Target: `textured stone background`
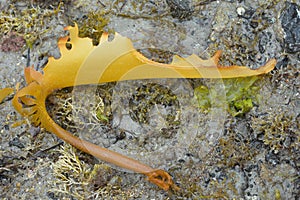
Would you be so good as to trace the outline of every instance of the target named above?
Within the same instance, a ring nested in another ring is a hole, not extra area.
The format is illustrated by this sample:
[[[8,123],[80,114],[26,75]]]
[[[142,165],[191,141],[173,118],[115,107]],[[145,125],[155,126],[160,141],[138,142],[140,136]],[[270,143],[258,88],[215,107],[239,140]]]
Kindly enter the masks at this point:
[[[195,113],[188,104],[181,108],[184,118],[181,123],[181,131],[193,136],[193,140],[182,146],[177,151],[171,148],[178,137],[165,138],[157,134],[150,135],[151,140],[147,142],[147,135],[131,135],[127,132],[126,139],[114,143],[120,136],[122,128],[133,132],[141,128],[126,116],[121,120],[118,114],[128,111],[126,107],[117,110],[112,122],[120,125],[112,127],[94,126],[81,129],[104,132],[100,136],[96,134],[80,135],[95,142],[125,154],[133,155],[154,167],[160,167],[171,173],[182,191],[177,193],[165,192],[144,180],[143,176],[121,170],[103,163],[64,144],[54,136],[37,127],[32,127],[26,120],[21,126],[13,127],[15,122],[22,120],[11,105],[11,96],[0,104],[0,192],[1,199],[235,199],[299,199],[300,184],[299,171],[300,164],[299,139],[300,127],[299,123],[300,103],[299,95],[300,35],[300,1],[243,0],[235,1],[228,0],[218,1],[211,0],[203,1],[168,0],[146,1],[98,1],[94,0],[82,1],[66,1],[58,7],[60,1],[25,1],[1,0],[0,4],[1,14],[0,19],[1,27],[7,24],[6,29],[1,28],[0,46],[0,88],[13,87],[19,82],[24,86],[23,69],[30,59],[30,63],[40,69],[44,67],[49,56],[60,57],[57,47],[57,39],[68,34],[62,28],[75,22],[82,26],[87,25],[87,35],[95,37],[99,26],[110,32],[115,31],[131,39],[137,49],[153,48],[185,56],[194,53],[204,58],[210,57],[218,49],[223,49],[222,64],[227,65],[236,64],[257,68],[271,58],[276,58],[278,62],[276,69],[259,81],[259,101],[249,113],[241,117],[233,117],[223,110],[215,110],[209,114],[190,115]],[[192,85],[198,82],[161,80],[155,83],[166,85],[180,97],[181,106],[193,95]],[[113,89],[112,107],[121,102],[138,86],[145,83],[144,81],[118,83],[107,87]],[[145,154],[143,143],[148,143],[148,152],[157,143],[160,150],[157,155]],[[95,93],[95,88],[78,89],[76,94],[85,97],[90,92]],[[208,85],[218,86],[218,81],[200,80]],[[138,137],[138,141],[131,146],[129,136]],[[73,159],[71,166],[65,166],[64,159]],[[157,117],[152,123],[158,127],[161,119]],[[92,13],[99,15],[98,24],[95,17],[89,21]],[[160,154],[166,147],[170,150],[164,154]],[[30,57],[28,57],[28,46],[31,46]],[[23,20],[31,23],[20,24]],[[60,111],[53,108],[55,113]]]

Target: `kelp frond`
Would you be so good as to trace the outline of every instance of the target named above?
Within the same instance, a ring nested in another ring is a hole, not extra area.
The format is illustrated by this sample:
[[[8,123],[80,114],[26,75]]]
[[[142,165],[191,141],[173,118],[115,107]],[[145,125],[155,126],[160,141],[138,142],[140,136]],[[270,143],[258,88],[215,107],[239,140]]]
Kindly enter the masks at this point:
[[[28,85],[17,92],[13,100],[13,104],[17,111],[23,115],[29,117],[32,123],[39,125],[81,150],[90,154],[102,160],[139,173],[145,174],[149,180],[165,190],[174,189],[178,189],[167,172],[159,169],[154,169],[133,159],[81,139],[75,136],[62,128],[51,119],[47,112],[45,103],[46,97],[55,90],[67,87],[88,84],[95,84],[114,81],[159,78],[222,78],[243,77],[257,75],[266,73],[270,71],[275,67],[276,59],[271,59],[266,65],[254,70],[241,66],[231,66],[227,67],[219,66],[218,61],[222,51],[217,51],[213,57],[207,60],[203,60],[196,55],[192,55],[186,58],[178,56],[173,56],[173,62],[169,64],[164,64],[151,61],[135,50],[130,40],[116,33],[113,40],[109,42],[107,33],[103,34],[97,46],[93,46],[91,38],[78,38],[78,28],[75,24],[75,28],[70,26],[65,29],[70,31],[70,36],[62,38],[57,42],[61,53],[61,58],[57,59],[51,57],[48,62],[42,73],[35,71],[33,67],[29,67],[25,68],[25,78]]]
[[[13,93],[14,89],[12,88],[2,88],[4,89],[0,89],[0,103],[2,103],[2,102],[6,97],[12,93]]]

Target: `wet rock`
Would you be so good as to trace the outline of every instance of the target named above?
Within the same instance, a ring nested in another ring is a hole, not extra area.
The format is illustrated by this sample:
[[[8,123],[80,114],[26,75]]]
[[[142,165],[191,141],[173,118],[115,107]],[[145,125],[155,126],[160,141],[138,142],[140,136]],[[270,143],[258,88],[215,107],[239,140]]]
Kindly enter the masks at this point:
[[[285,50],[289,53],[295,53],[300,51],[300,8],[298,4],[292,3],[287,2],[286,5],[285,9],[282,13],[281,17],[280,18],[282,27],[285,33],[285,36],[284,41],[285,39],[284,46]]]
[[[25,45],[25,41],[23,37],[21,36],[16,35],[18,34],[11,32],[13,33],[9,33],[9,35],[5,37],[5,39],[1,42],[0,46],[0,50],[4,52],[8,52],[12,51],[14,52],[18,51]]]
[[[254,9],[245,9],[244,13],[239,14],[238,12],[238,14],[239,16],[245,19],[252,19],[250,18],[254,15],[255,11]]]
[[[269,44],[272,40],[272,33],[270,32],[263,32],[260,34],[259,45],[258,43],[259,52],[262,54],[266,52],[266,48],[271,44]]]
[[[24,148],[25,147],[22,143],[18,137],[16,137],[12,139],[9,143],[10,146],[15,146],[19,148]]]
[[[276,69],[285,68],[288,66],[289,60],[288,56],[284,56],[282,59],[278,60],[278,62],[276,66]]]
[[[189,1],[187,0],[168,0],[166,1],[170,8],[171,15],[175,18],[177,18],[181,20],[188,19],[190,19],[193,12],[193,8],[189,5]]]
[[[279,156],[273,153],[274,152],[270,152],[266,154],[265,157],[265,161],[269,164],[273,166],[275,166],[280,163],[280,161]]]

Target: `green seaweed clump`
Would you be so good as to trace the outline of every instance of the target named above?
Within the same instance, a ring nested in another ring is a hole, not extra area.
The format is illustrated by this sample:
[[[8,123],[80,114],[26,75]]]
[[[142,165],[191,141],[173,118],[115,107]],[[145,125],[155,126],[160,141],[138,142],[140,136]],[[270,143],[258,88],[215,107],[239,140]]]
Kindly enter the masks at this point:
[[[211,107],[210,92],[210,91],[207,86],[201,85],[196,88],[195,87],[194,94],[195,98],[196,96],[197,102],[197,106],[203,110],[207,110]]]
[[[244,114],[250,111],[253,106],[253,101],[256,100],[257,95],[258,87],[253,84],[258,80],[258,76],[252,76],[252,77],[229,79],[224,80],[224,82],[226,93],[226,97],[229,108],[228,108],[231,115],[234,116],[239,116]]]
[[[224,79],[223,81],[225,88],[227,108],[229,113],[233,116],[241,116],[250,111],[253,106],[253,102],[258,98],[257,92],[260,88],[253,84],[260,78],[257,76],[252,76],[250,77],[240,78]],[[217,98],[217,92],[213,89],[209,89],[206,85],[201,85],[196,87],[194,91],[194,96],[197,101],[197,107],[205,111],[207,111],[211,108],[212,104],[212,99]]]

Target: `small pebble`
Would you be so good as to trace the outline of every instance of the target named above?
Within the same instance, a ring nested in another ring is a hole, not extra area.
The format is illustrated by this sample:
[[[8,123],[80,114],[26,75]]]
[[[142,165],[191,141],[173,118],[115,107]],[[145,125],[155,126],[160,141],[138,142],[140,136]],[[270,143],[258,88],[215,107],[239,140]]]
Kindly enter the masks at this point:
[[[238,7],[236,11],[237,11],[237,13],[239,16],[243,16],[244,15],[246,11],[245,8],[241,7]]]

